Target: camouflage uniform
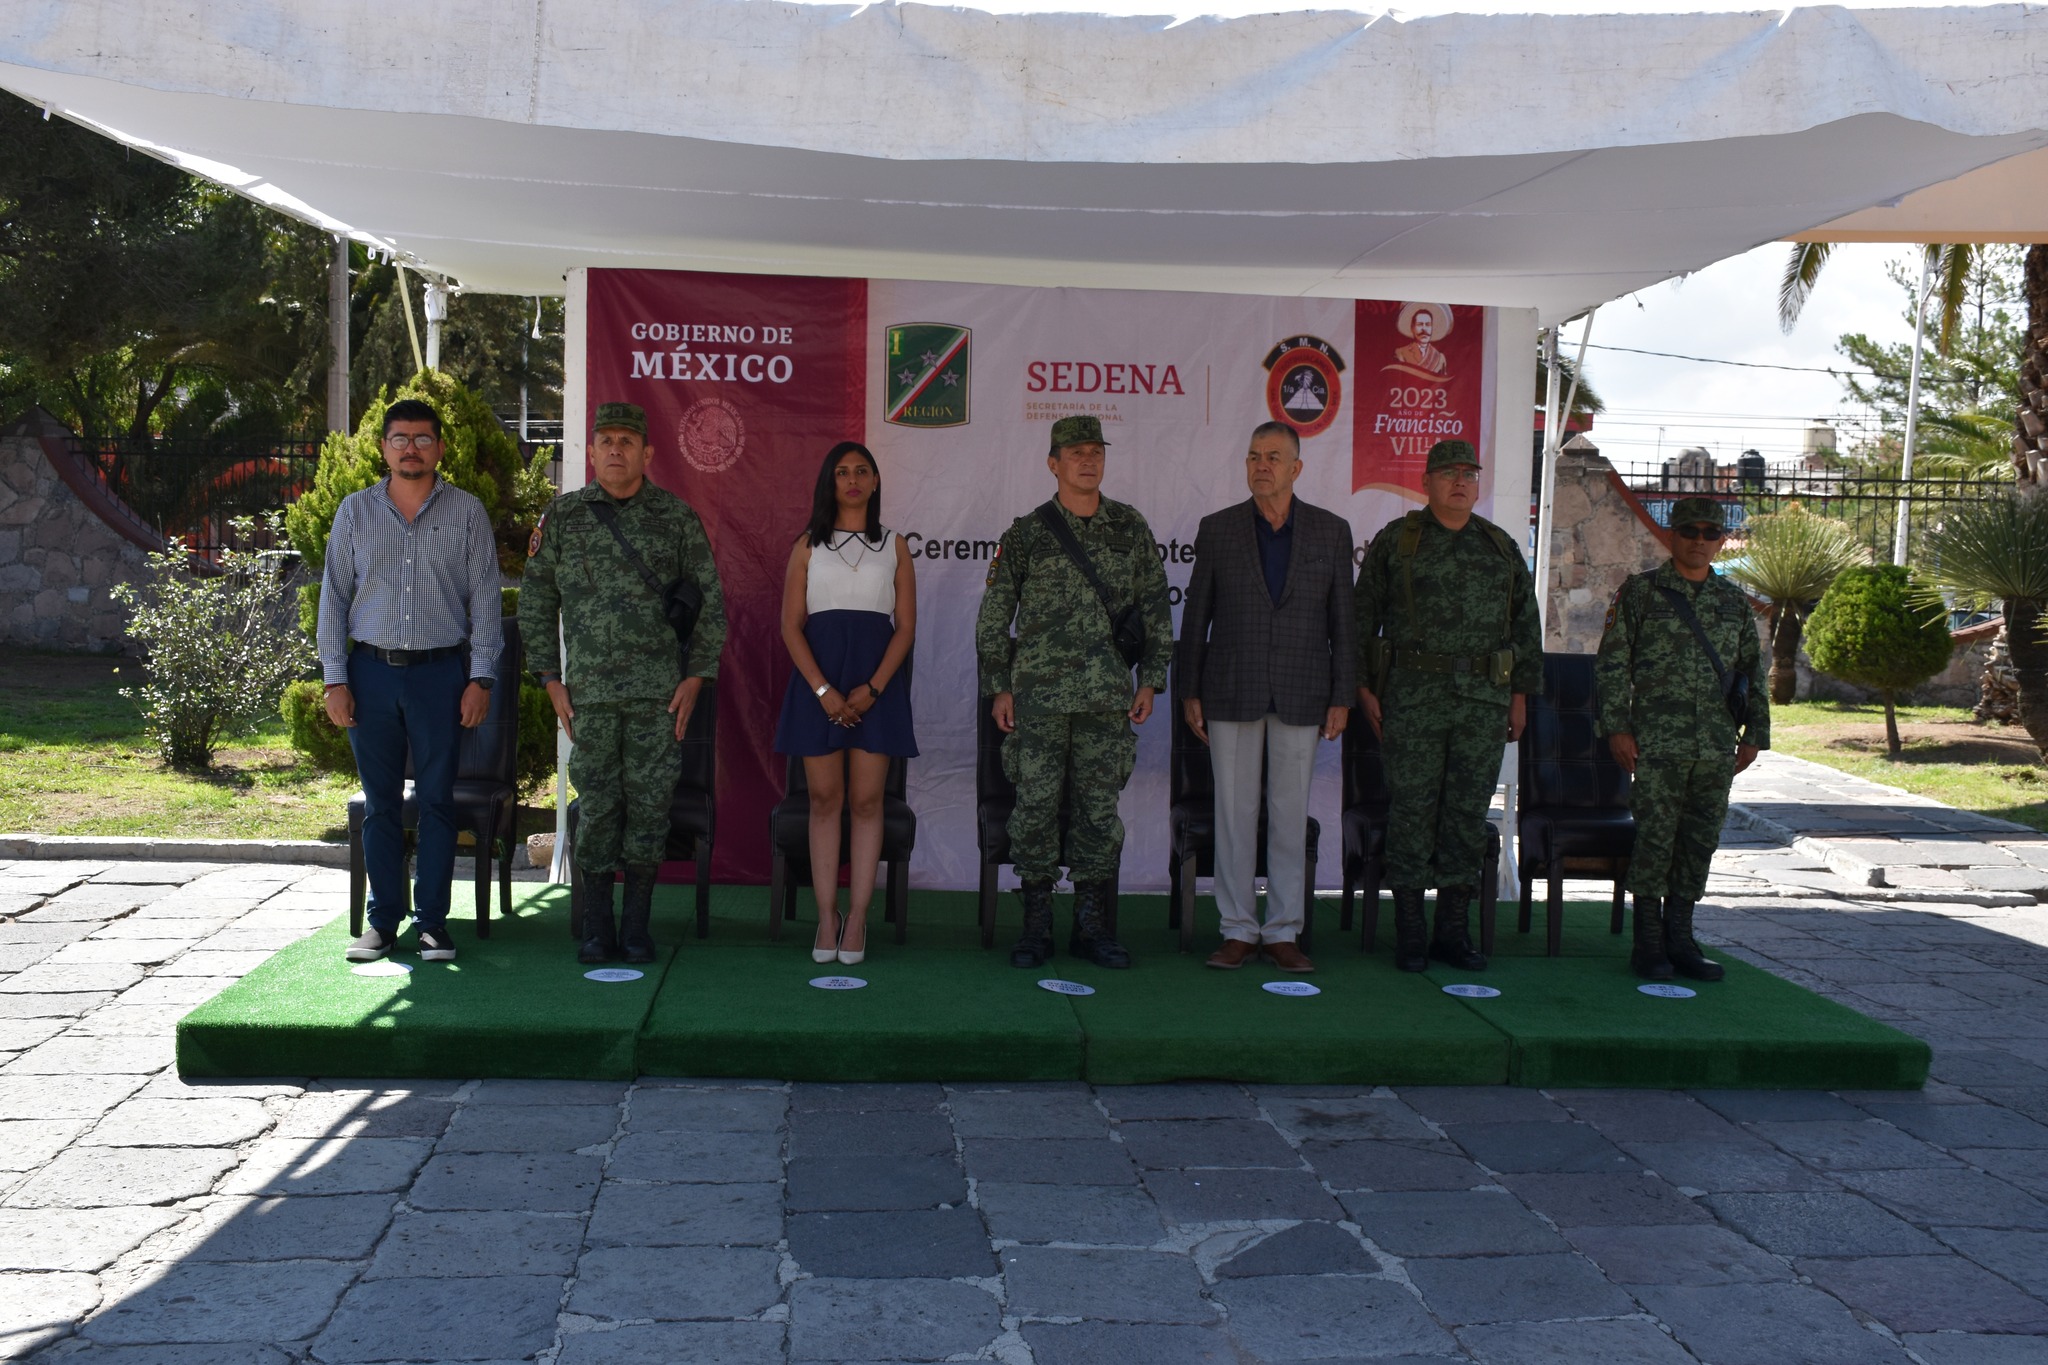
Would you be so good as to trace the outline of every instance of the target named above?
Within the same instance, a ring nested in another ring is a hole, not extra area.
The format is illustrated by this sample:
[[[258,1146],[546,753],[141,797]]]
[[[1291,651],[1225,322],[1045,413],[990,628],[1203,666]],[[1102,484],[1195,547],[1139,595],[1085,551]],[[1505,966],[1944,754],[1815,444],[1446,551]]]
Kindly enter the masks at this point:
[[[1486,844],[1486,812],[1499,779],[1511,693],[1540,694],[1543,662],[1532,576],[1503,530],[1475,515],[1461,532],[1449,532],[1425,509],[1391,523],[1373,539],[1360,571],[1354,608],[1361,641],[1382,635],[1392,645],[1392,663],[1381,692],[1384,761],[1391,798],[1386,848],[1388,885],[1396,887],[1456,886],[1476,882]],[[1414,565],[1414,604],[1410,615],[1399,546],[1408,518],[1421,519]],[[1506,680],[1496,681],[1480,661],[1505,647],[1514,655]],[[1371,680],[1373,657],[1368,644],[1359,677]],[[1465,660],[1468,671],[1446,672],[1443,659]]]
[[[1670,563],[1626,579],[1611,603],[1597,657],[1598,731],[1603,737],[1619,733],[1633,735],[1639,752],[1629,800],[1636,834],[1626,882],[1641,915],[1656,901],[1669,960],[1681,966],[1698,952],[1691,937],[1691,907],[1705,891],[1711,857],[1718,844],[1734,776],[1738,741],[1761,749],[1769,746],[1769,700],[1758,633],[1748,599],[1741,589],[1711,570],[1705,582],[1690,582]],[[1749,679],[1748,719],[1740,733],[1724,702],[1714,667],[1665,591],[1675,591],[1688,601],[1724,667]],[[1722,521],[1720,505],[1706,499],[1682,499],[1674,509],[1673,526]]]
[[[987,577],[975,633],[984,697],[1012,693],[1017,727],[1004,741],[1002,760],[1018,794],[1008,829],[1013,862],[1027,890],[1056,881],[1061,863],[1059,816],[1064,792],[1070,807],[1070,870],[1078,894],[1096,895],[1118,873],[1124,830],[1116,805],[1134,764],[1137,740],[1127,716],[1134,697],[1132,673],[1114,646],[1109,610],[1035,511],[1017,519],[1003,536]],[[1136,509],[1104,497],[1096,514],[1083,520],[1054,502],[1116,601],[1116,610],[1135,602],[1147,633],[1144,653],[1136,667],[1137,685],[1164,691],[1173,641],[1163,560],[1148,525]],[[1091,419],[1062,419],[1055,435],[1077,420],[1093,428],[1093,434],[1068,436],[1066,443],[1100,439],[1099,423]]]
[[[719,580],[706,532],[693,508],[649,481],[631,499],[617,500],[594,483],[553,500],[543,520],[521,589],[518,614],[531,668],[543,677],[560,676],[570,690],[575,741],[568,772],[581,800],[575,859],[580,871],[597,874],[660,863],[666,845],[669,807],[680,772],[681,751],[667,707],[684,677],[715,678],[727,630]],[[602,501],[618,508],[618,527],[661,583],[687,574],[704,596],[686,664],[662,608],[591,508]],[[558,614],[566,668],[556,642]]]
[[[1479,880],[1486,849],[1487,813],[1501,771],[1511,694],[1540,694],[1543,680],[1540,628],[1532,575],[1512,537],[1475,513],[1460,531],[1448,531],[1426,507],[1392,521],[1372,539],[1361,567],[1354,597],[1361,681],[1376,692],[1382,708],[1382,747],[1390,801],[1385,847],[1387,885],[1395,892],[1397,923],[1409,896],[1418,916],[1422,888],[1439,888],[1438,935],[1463,934],[1465,907]],[[1436,452],[1462,446],[1461,461],[1475,464],[1469,443],[1445,441],[1431,454],[1431,470],[1451,463]],[[1457,901],[1454,925],[1447,923],[1452,902]]]
[[[1056,880],[1061,859],[1058,817],[1063,790],[1072,804],[1071,873],[1076,881],[1114,878],[1124,835],[1116,803],[1135,761],[1136,737],[1127,716],[1133,697],[1132,675],[1112,643],[1108,616],[1095,591],[1034,513],[1017,519],[1004,535],[988,576],[976,626],[983,695],[1013,693],[1017,728],[1004,742],[1003,767],[1019,791],[1009,828],[1012,856],[1021,880]],[[1165,573],[1149,526],[1135,509],[1104,497],[1097,515],[1085,520],[1059,508],[1106,583],[1123,603],[1138,602],[1146,627],[1146,652],[1137,667],[1137,685],[1164,691],[1173,639]]]
[[[1733,778],[1737,742],[1769,747],[1769,700],[1755,619],[1744,591],[1716,573],[1699,584],[1685,579],[1668,563],[1624,581],[1610,608],[1597,659],[1599,733],[1631,733],[1640,751],[1630,795],[1637,836],[1627,879],[1631,893],[1697,899],[1704,891],[1711,857],[1718,844]],[[1725,667],[1750,677],[1749,719],[1740,734],[1723,701],[1715,673],[1694,635],[1662,591],[1675,589],[1689,601]]]

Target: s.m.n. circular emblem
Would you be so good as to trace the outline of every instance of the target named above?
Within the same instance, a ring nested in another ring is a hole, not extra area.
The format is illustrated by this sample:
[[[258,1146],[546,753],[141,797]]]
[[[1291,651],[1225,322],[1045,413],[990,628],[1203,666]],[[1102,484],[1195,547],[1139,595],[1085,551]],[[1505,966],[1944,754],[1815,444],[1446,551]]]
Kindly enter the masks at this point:
[[[678,423],[677,438],[679,449],[691,467],[705,473],[720,472],[733,466],[743,454],[746,434],[745,425],[738,408],[722,398],[707,396],[687,409]]]
[[[1284,339],[1273,347],[1262,363],[1268,373],[1267,392],[1268,411],[1274,419],[1292,424],[1303,438],[1317,436],[1335,424],[1342,405],[1344,360],[1333,346],[1318,337],[1303,335]]]

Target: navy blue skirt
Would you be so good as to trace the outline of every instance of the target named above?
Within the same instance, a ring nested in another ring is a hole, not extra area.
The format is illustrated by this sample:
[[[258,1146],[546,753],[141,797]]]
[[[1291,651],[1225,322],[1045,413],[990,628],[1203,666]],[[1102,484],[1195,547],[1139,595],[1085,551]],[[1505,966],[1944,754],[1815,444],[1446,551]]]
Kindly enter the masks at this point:
[[[833,724],[799,672],[792,670],[775,737],[774,750],[785,755],[822,756],[851,748],[898,758],[916,756],[908,680],[900,670],[857,726],[846,728]],[[831,610],[809,615],[804,636],[824,676],[841,695],[850,697],[854,688],[873,679],[895,630],[890,616],[873,611]]]

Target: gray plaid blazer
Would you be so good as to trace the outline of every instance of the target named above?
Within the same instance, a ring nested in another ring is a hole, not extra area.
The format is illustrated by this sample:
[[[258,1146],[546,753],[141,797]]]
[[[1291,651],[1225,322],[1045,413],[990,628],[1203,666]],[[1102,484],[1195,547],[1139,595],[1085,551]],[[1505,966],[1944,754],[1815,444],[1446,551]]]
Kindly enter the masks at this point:
[[[1352,534],[1342,517],[1295,499],[1293,543],[1288,575],[1278,604],[1272,600],[1263,575],[1254,526],[1257,509],[1250,499],[1203,518],[1197,533],[1193,574],[1184,601],[1173,683],[1180,699],[1201,699],[1206,719],[1249,723],[1274,710],[1283,724],[1320,726],[1329,707],[1352,705],[1355,689]]]

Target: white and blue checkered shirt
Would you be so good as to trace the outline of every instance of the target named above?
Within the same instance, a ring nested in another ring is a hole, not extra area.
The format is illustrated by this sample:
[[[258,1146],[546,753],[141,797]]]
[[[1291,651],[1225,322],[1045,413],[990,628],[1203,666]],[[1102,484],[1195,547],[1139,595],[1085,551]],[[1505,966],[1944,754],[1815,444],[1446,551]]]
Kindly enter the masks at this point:
[[[439,478],[415,519],[409,523],[388,497],[389,477],[342,500],[328,540],[317,630],[317,648],[326,684],[347,683],[347,642],[351,639],[386,649],[425,650],[470,643],[470,678],[493,678],[502,643],[500,572],[489,517],[479,499]]]

